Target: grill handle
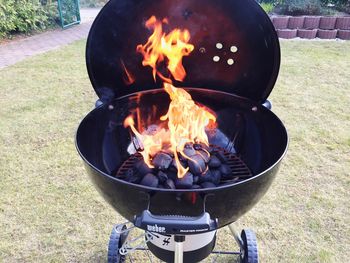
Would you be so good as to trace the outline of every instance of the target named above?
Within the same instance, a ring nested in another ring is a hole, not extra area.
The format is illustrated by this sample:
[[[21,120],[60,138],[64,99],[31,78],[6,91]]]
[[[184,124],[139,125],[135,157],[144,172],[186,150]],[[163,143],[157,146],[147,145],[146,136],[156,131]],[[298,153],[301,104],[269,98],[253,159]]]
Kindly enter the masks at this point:
[[[134,225],[137,227],[147,231],[167,234],[178,235],[185,235],[202,233],[212,231],[216,229],[218,224],[216,219],[211,219],[209,213],[205,212],[201,215],[197,217],[190,217],[178,215],[154,215],[148,210],[144,210],[140,216],[135,216],[134,221]]]

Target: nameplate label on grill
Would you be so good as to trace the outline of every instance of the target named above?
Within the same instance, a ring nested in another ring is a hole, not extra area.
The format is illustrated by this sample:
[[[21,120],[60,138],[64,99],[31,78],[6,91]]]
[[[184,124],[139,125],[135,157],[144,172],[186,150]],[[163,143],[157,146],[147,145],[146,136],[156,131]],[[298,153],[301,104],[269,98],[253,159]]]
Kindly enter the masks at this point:
[[[153,232],[161,233],[165,233],[165,227],[160,227],[156,224],[154,225],[147,225],[147,230]]]

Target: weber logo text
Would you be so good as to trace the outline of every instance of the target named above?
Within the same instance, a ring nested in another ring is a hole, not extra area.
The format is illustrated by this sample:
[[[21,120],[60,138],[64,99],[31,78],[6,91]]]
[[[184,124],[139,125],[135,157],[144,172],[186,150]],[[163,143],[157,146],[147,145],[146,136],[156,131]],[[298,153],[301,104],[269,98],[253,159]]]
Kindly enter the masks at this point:
[[[147,230],[153,232],[164,233],[165,231],[165,227],[158,227],[156,223],[155,225],[147,225]]]

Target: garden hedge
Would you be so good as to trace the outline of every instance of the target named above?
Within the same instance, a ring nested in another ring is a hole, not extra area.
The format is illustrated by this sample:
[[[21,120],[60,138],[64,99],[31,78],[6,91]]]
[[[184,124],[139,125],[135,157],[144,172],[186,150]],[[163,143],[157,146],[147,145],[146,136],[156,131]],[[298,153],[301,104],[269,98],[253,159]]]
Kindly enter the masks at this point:
[[[25,0],[0,0],[0,37],[4,37],[14,33],[28,33],[34,30],[41,30],[46,29],[55,25],[58,21],[57,1],[47,0],[33,0],[29,1]]]
[[[293,15],[291,16],[300,15],[331,15],[336,12],[336,10],[341,12],[350,13],[350,0],[257,0],[268,13],[272,13],[282,15]]]

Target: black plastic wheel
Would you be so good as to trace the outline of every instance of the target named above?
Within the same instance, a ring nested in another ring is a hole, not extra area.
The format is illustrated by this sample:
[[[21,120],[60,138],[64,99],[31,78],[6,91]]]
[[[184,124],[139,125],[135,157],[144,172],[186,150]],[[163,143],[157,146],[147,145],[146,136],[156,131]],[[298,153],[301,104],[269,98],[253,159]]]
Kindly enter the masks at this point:
[[[259,261],[258,252],[257,241],[255,233],[250,229],[243,229],[241,233],[241,237],[243,241],[244,253],[241,254],[241,258],[240,262],[243,263],[258,263]]]
[[[126,225],[115,225],[112,230],[109,241],[108,250],[108,263],[120,263],[125,262],[125,256],[119,253],[119,249],[121,248],[125,241],[128,235],[128,232],[122,233],[120,234],[119,232],[126,229]]]

